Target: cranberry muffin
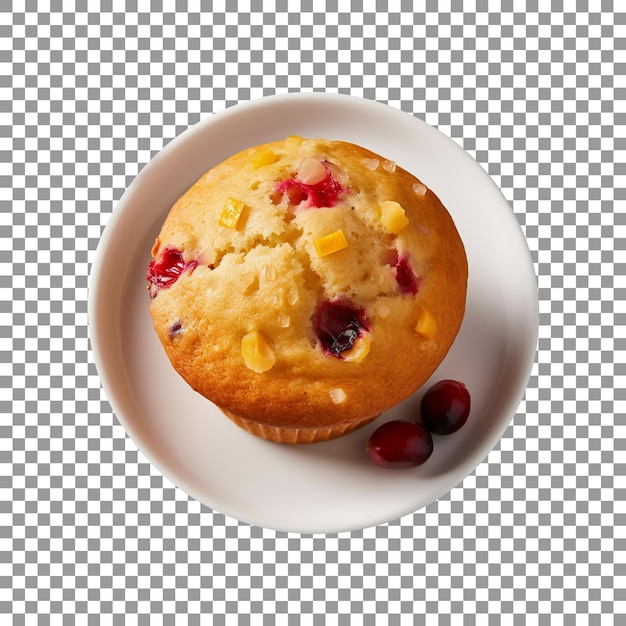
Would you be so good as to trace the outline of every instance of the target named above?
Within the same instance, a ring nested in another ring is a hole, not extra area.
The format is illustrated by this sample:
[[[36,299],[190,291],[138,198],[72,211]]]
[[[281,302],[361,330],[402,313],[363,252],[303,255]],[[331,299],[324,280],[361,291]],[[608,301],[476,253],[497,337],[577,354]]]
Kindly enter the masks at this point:
[[[354,430],[413,394],[433,373],[452,345],[464,316],[468,270],[464,246],[449,214],[435,194],[409,172],[363,147],[338,140],[290,138],[247,149],[225,160],[202,176],[172,207],[153,246],[147,277],[153,325],[173,367],[194,389],[220,408],[228,417],[253,434],[279,442],[300,443],[330,439]]]

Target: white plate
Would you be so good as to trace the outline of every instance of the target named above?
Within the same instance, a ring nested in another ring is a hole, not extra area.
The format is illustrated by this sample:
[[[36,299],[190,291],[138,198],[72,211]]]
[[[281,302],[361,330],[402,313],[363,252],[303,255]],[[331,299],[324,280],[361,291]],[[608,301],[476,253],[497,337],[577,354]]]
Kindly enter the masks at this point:
[[[458,484],[484,459],[503,434],[523,396],[534,359],[538,329],[537,286],[529,251],[519,226],[506,200],[483,169],[450,139],[418,119],[379,103],[342,95],[303,93],[270,97],[232,107],[197,124],[168,145],[139,174],[117,205],[100,243],[91,275],[89,308],[92,348],[104,390],[120,422],[146,457],[177,486],[211,508],[248,523],[277,530],[310,533],[325,533],[359,529],[394,520],[429,504]],[[238,150],[293,134],[352,141],[379,153],[415,174],[437,193],[454,218],[467,250],[470,271],[466,317],[454,346],[432,379],[453,378],[464,381],[472,396],[472,411],[466,426],[452,436],[435,438],[435,451],[426,464],[410,470],[389,470],[373,465],[364,450],[368,437],[383,421],[415,414],[422,391],[363,429],[331,442],[292,447],[263,441],[238,428],[203,397],[192,391],[170,366],[151,324],[144,274],[151,246],[172,203],[208,169]]]

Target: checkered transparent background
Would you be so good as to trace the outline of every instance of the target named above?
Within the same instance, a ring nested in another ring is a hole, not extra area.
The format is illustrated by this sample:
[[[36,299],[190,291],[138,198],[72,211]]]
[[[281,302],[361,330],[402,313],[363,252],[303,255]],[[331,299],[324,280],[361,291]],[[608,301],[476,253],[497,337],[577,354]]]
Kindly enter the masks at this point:
[[[626,14],[619,1],[470,1],[232,2],[175,2],[14,1],[0,6],[0,319],[0,432],[0,623],[212,623],[228,622],[259,623],[354,624],[626,624],[626,462],[625,376]],[[138,452],[111,412],[93,364],[87,332],[87,282],[97,243],[118,199],[143,165],[170,140],[199,120],[238,102],[279,92],[325,90],[378,100],[422,118],[456,140],[485,167],[508,198],[529,243],[538,276],[541,324],[538,352],[527,393],[501,443],[465,482],[425,509],[383,526],[329,536],[292,535],[251,527],[197,504],[162,477]]]

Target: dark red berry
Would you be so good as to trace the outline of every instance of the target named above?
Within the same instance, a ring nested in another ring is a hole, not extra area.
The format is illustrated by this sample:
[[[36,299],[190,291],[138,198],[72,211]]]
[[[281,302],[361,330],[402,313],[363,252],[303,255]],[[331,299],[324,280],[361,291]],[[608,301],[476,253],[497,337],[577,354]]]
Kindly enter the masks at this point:
[[[470,394],[463,383],[453,380],[442,380],[428,389],[422,398],[420,409],[422,422],[427,429],[438,435],[446,435],[455,432],[465,424],[470,411]]]
[[[384,423],[372,434],[367,445],[367,450],[374,463],[387,468],[404,468],[415,467],[424,463],[431,455],[433,451],[433,441],[430,433],[420,424],[414,422],[395,420]]]
[[[183,332],[183,328],[182,323],[183,322],[177,321],[170,326],[168,333],[170,340],[172,340]]]
[[[167,248],[158,258],[150,262],[146,271],[146,278],[149,284],[150,292],[151,297],[155,297],[159,289],[163,289],[171,287],[178,279],[183,272],[187,270],[192,270],[198,265],[196,260],[185,262],[181,251],[173,248]]]
[[[312,319],[314,329],[324,351],[341,359],[341,353],[350,349],[361,335],[369,330],[368,321],[364,309],[355,306],[347,300],[337,300],[322,302],[317,308]]]
[[[295,178],[285,180],[277,184],[275,188],[277,191],[287,195],[290,204],[296,206],[304,202],[307,208],[313,207],[318,208],[332,207],[338,203],[340,195],[348,191],[333,176],[328,165],[324,163],[327,174],[326,178],[320,182],[312,185],[306,184]]]
[[[395,269],[396,279],[401,291],[414,296],[418,291],[419,287],[419,280],[413,271],[407,258],[403,257],[398,260],[395,265]]]

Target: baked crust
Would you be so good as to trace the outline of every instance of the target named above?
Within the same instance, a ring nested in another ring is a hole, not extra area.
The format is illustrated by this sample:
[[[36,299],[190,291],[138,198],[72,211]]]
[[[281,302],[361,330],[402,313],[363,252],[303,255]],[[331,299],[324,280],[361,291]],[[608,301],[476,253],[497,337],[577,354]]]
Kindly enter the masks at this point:
[[[241,151],[207,172],[173,205],[152,250],[157,261],[165,250],[179,250],[187,266],[171,286],[152,290],[151,312],[154,327],[172,365],[190,386],[231,415],[272,431],[305,429],[310,434],[319,428],[327,439],[364,423],[410,396],[428,379],[446,355],[457,334],[464,316],[468,270],[464,247],[452,219],[436,195],[410,173],[363,147],[340,141],[291,138]],[[364,359],[352,362],[322,349],[313,322],[317,306],[328,301],[346,301],[366,312],[370,350]],[[321,208],[292,205],[302,198],[281,191],[280,182],[293,179],[306,156],[324,162],[342,189],[335,205]],[[241,352],[242,338],[252,331],[258,331],[274,352],[275,364],[260,374],[248,368]],[[399,203],[409,221],[396,235],[382,223],[379,205],[387,200]],[[348,246],[321,257],[314,244],[322,237],[341,229]],[[397,277],[397,259],[405,259],[417,280],[417,294],[402,292]],[[245,205],[235,228],[224,227],[218,223],[230,198]],[[415,330],[425,310],[436,323],[433,337]],[[254,168],[255,157],[261,149],[270,150],[276,161]]]

